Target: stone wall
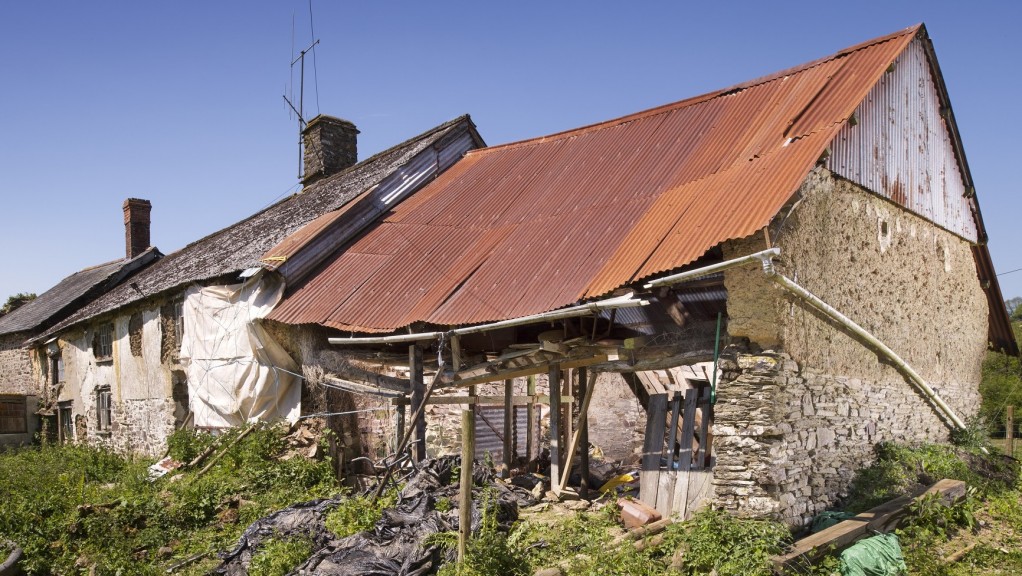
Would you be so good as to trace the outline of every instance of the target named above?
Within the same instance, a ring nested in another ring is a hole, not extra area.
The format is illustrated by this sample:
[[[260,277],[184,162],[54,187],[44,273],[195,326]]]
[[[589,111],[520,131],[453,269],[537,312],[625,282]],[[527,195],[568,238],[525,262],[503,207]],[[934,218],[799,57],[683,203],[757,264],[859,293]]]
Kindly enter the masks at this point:
[[[22,395],[37,394],[36,386],[33,379],[30,352],[22,347],[22,343],[29,337],[28,333],[20,332],[18,333],[0,335],[0,394],[17,394]]]
[[[910,443],[946,440],[948,429],[935,409],[899,372],[848,333],[787,296],[757,266],[726,272],[730,337],[748,339],[751,349],[768,351],[751,357],[735,353],[724,363],[714,426],[717,463],[715,474],[716,500],[721,506],[753,514],[772,514],[796,525],[805,523],[813,514],[834,504],[844,493],[855,471],[871,463],[873,444],[887,440]],[[802,285],[882,340],[917,370],[963,419],[975,414],[979,404],[978,383],[987,340],[987,303],[977,278],[969,243],[825,170],[814,170],[799,191],[800,200],[774,239],[782,250],[776,269]],[[725,244],[726,259],[765,248],[762,235]]]

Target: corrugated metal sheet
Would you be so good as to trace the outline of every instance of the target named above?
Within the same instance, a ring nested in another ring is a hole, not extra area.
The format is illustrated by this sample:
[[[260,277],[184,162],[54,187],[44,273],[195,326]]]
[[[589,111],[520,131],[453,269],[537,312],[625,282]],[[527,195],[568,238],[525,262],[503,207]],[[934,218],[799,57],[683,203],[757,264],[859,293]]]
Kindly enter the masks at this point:
[[[856,46],[829,58],[732,88],[603,123],[534,140],[475,151],[400,205],[357,241],[322,275],[298,292],[320,289],[344,276],[342,293],[319,302],[284,300],[270,318],[287,323],[314,323],[357,332],[390,332],[415,322],[456,325],[495,321],[556,309],[689,264],[723,241],[747,236],[762,228],[781,208],[880,77],[920,30],[915,27]],[[361,256],[386,255],[373,271],[354,279],[340,262]]]
[[[475,459],[483,460],[488,452],[493,462],[498,463],[503,462],[504,407],[478,406],[475,421]],[[513,431],[516,440],[512,445],[517,455],[524,455],[527,441],[528,410],[526,406],[514,406],[514,413],[515,426]],[[540,410],[536,410],[537,418]]]
[[[907,209],[972,242],[978,241],[977,223],[950,133],[941,112],[942,104],[927,56],[923,38],[916,38],[898,57],[892,72],[884,75],[856,110],[857,124],[844,127],[835,139],[828,167],[836,173],[898,203]]]

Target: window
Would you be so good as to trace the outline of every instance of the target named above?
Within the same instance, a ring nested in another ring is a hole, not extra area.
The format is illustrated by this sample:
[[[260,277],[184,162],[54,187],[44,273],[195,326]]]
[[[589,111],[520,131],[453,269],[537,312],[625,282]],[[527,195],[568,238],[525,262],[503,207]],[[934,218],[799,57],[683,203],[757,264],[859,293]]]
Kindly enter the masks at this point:
[[[93,351],[94,357],[98,360],[108,360],[112,358],[113,327],[112,323],[107,323],[97,328],[93,340]]]
[[[51,370],[50,374],[51,384],[54,385],[61,383],[65,381],[64,362],[61,353],[57,352],[55,355],[50,357],[50,368]]]
[[[59,435],[58,438],[61,443],[70,443],[74,438],[73,418],[72,411],[72,405],[71,401],[58,402],[58,419],[59,427],[58,431]]]
[[[112,396],[109,387],[98,388],[96,393],[97,419],[97,430],[100,432],[108,432],[111,430],[112,416]]]
[[[21,434],[27,432],[26,408],[25,398],[21,396],[0,396],[0,434]]]

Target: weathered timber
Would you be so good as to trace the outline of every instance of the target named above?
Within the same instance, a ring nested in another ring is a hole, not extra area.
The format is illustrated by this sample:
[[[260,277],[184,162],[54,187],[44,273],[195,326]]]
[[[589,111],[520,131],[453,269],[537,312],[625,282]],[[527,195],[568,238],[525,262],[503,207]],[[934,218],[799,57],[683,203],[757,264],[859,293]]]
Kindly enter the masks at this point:
[[[416,462],[424,460],[426,456],[425,432],[426,434],[425,412],[421,409],[424,405],[424,384],[422,358],[423,358],[422,350],[417,344],[411,344],[409,348],[409,354],[411,393],[411,405],[416,414],[411,423],[411,428],[414,432],[415,441],[413,445],[412,456]]]
[[[462,411],[462,440],[461,469],[459,496],[458,556],[459,562],[464,561],[468,542],[471,532],[471,526],[473,471],[473,459],[475,451],[475,431],[474,412],[470,409]]]
[[[550,423],[549,427],[550,441],[550,480],[551,490],[558,491],[560,484],[560,465],[561,451],[559,443],[560,432],[561,398],[560,394],[551,393],[550,397],[549,412]],[[552,393],[560,389],[560,367],[554,363],[549,369],[549,386]]]
[[[861,538],[877,532],[885,533],[894,529],[905,516],[908,506],[917,500],[936,494],[944,504],[949,505],[964,497],[966,492],[966,483],[956,480],[942,479],[918,496],[904,496],[894,499],[826,529],[795,542],[788,553],[773,558],[774,571],[779,574],[785,573],[786,570],[818,561],[822,557],[834,551],[842,550]]]
[[[579,421],[578,426],[571,439],[566,455],[566,460],[564,472],[558,486],[558,493],[566,489],[569,476],[570,477],[575,453],[578,451],[582,433],[586,426],[586,421],[590,403],[592,399],[594,386],[590,385],[585,388],[585,393],[579,413]],[[584,479],[588,474],[588,470],[586,466],[581,472]],[[585,376],[584,372],[581,376]]]
[[[324,376],[323,380],[327,382],[329,387],[341,389],[353,393],[369,395],[387,398],[395,398],[407,393],[407,389],[403,392],[395,391],[389,388],[382,388],[351,381],[334,376]]]

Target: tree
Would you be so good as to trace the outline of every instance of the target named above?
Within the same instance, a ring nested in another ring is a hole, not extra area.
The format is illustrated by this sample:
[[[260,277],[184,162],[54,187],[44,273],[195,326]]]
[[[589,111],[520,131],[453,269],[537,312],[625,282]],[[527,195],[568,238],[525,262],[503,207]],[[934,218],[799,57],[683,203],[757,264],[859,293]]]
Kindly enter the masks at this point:
[[[1009,316],[1013,321],[1022,321],[1022,297],[1014,297],[1006,300],[1005,303],[1006,309]]]
[[[5,303],[0,309],[0,316],[3,316],[15,310],[29,301],[33,300],[38,296],[34,293],[19,293],[9,297]]]

